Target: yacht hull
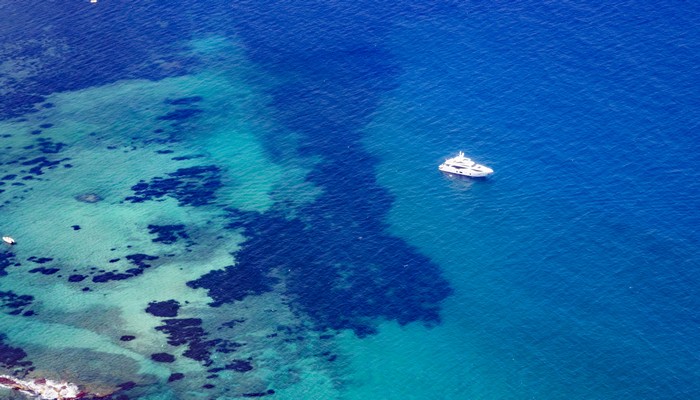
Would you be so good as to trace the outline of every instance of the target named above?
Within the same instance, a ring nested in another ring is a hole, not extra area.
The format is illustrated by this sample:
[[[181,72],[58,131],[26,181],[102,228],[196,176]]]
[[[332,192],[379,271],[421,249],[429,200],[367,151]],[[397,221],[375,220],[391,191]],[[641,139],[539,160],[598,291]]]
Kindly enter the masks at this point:
[[[443,172],[455,175],[472,177],[477,178],[485,177],[489,176],[492,172],[481,172],[468,170],[458,169],[447,166],[439,166],[439,170]]]

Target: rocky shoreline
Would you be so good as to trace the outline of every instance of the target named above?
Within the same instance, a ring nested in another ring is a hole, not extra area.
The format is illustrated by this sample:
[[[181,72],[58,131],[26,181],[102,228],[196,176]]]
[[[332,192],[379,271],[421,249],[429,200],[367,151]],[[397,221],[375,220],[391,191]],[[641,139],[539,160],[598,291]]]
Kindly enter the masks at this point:
[[[25,394],[32,398],[47,400],[65,400],[88,399],[96,399],[103,398],[108,395],[93,394],[80,390],[78,386],[74,384],[66,382],[59,382],[46,379],[22,380],[6,375],[0,375],[0,387],[11,389]]]

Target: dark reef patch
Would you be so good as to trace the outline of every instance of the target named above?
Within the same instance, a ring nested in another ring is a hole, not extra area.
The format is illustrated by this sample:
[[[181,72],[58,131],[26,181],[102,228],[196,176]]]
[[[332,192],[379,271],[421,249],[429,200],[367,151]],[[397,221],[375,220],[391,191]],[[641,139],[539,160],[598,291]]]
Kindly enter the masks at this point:
[[[253,367],[251,363],[247,361],[243,360],[233,360],[232,362],[225,365],[223,369],[239,372],[247,372],[253,370]]]
[[[156,260],[160,257],[138,253],[137,254],[127,255],[125,258],[132,264],[136,266],[135,268],[130,268],[122,272],[116,272],[116,270],[107,272],[104,270],[100,270],[101,274],[93,276],[92,281],[96,283],[102,283],[119,280],[124,280],[138,276],[143,274],[144,270],[151,267],[151,264],[145,263],[148,261]]]
[[[145,254],[141,253],[134,254],[128,255],[125,257],[131,263],[142,269],[151,267],[152,266],[145,261],[153,261],[158,259],[160,257]]]
[[[149,182],[141,181],[131,188],[136,195],[127,197],[125,200],[135,203],[160,199],[165,196],[169,196],[175,198],[181,206],[187,205],[194,206],[199,206],[211,204],[215,198],[215,192],[222,186],[219,167],[211,165],[209,166],[197,166],[186,168],[182,168],[172,173],[168,173],[169,178],[155,177]]]
[[[150,302],[148,306],[145,311],[150,314],[160,317],[176,317],[181,304],[175,300],[167,300],[169,301],[154,302]]]
[[[0,367],[13,371],[13,375],[23,378],[25,376],[35,368],[31,366],[33,362],[25,360],[27,356],[26,352],[20,348],[13,347],[5,343],[6,337],[4,334],[0,333]]]
[[[7,314],[14,315],[18,315],[27,312],[27,308],[31,306],[34,299],[32,295],[18,295],[11,291],[0,291],[0,308]]]
[[[38,138],[37,141],[40,151],[45,154],[55,154],[60,152],[66,147],[65,143],[58,142],[54,142],[49,138]]]
[[[167,343],[174,346],[188,345],[188,349],[183,355],[189,358],[202,362],[206,365],[212,363],[209,359],[213,343],[209,343],[206,339],[207,334],[201,326],[202,320],[198,318],[187,318],[183,319],[166,319],[162,321],[166,324],[155,328],[160,331],[168,335]]]
[[[2,251],[0,254],[0,277],[8,275],[5,269],[11,266],[21,266],[21,263],[16,262],[15,254],[10,251]]]
[[[82,228],[78,225],[72,225],[72,229],[75,230],[79,230]]]
[[[120,341],[128,342],[134,340],[136,337],[132,335],[124,335],[120,337]]]
[[[202,155],[188,155],[186,156],[180,156],[172,157],[171,160],[177,161],[181,161],[199,158],[205,157]]]
[[[52,275],[60,271],[60,268],[55,268],[37,267],[39,268],[35,268],[28,271],[30,273],[40,273],[44,275]]]
[[[242,394],[242,397],[255,398],[260,397],[264,397],[266,396],[275,394],[275,390],[269,389],[268,390],[264,392],[260,392],[246,393]]]
[[[126,381],[128,382],[124,382],[117,385],[120,389],[120,391],[127,391],[132,389],[136,387],[137,385],[135,382],[131,381]]]
[[[185,230],[185,225],[180,224],[178,225],[148,225],[149,233],[158,235],[155,239],[152,239],[152,242],[167,244],[172,244],[178,241],[178,239],[188,239],[189,237]]]
[[[222,327],[231,328],[242,323],[246,321],[246,319],[242,318],[238,319],[234,319],[227,322],[221,324]]]
[[[143,272],[139,269],[135,269],[135,271],[123,273],[107,272],[97,275],[93,276],[92,282],[97,283],[103,283],[111,281],[125,280],[141,274]]]
[[[68,277],[68,281],[71,282],[80,282],[87,278],[86,277],[86,276],[78,274],[73,274]]]
[[[200,362],[206,366],[210,366],[214,362],[211,358],[212,353],[216,352],[224,354],[233,352],[242,345],[232,341],[220,339],[213,339],[209,340],[207,333],[202,327],[202,320],[198,318],[188,318],[174,319],[163,319],[164,325],[156,327],[156,330],[163,332],[167,335],[167,343],[173,346],[187,345],[188,349],[183,352],[183,356],[193,359]]]
[[[171,354],[167,353],[154,353],[156,354],[151,354],[151,359],[157,362],[167,363],[171,363],[175,361],[175,357]]]
[[[163,116],[160,116],[156,119],[160,120],[171,121],[177,121],[179,122],[193,117],[203,112],[199,109],[184,108],[186,109],[178,109],[174,110]]]
[[[186,97],[175,99],[166,99],[165,102],[166,104],[175,105],[192,105],[197,103],[204,99],[200,96],[189,96],[191,97]]]
[[[270,90],[277,122],[299,135],[300,151],[303,156],[318,157],[322,160],[306,178],[324,193],[312,204],[293,211],[296,219],[292,220],[271,211],[263,214],[231,213],[231,228],[244,228],[247,240],[235,255],[237,266],[205,275],[189,285],[208,289],[214,305],[238,300],[246,292],[237,289],[228,279],[237,279],[236,270],[249,271],[259,279],[253,287],[270,287],[266,281],[272,273],[284,276],[284,286],[293,308],[311,317],[319,330],[352,329],[360,336],[372,334],[378,320],[394,320],[403,325],[418,320],[430,325],[439,323],[440,302],[452,292],[438,266],[404,241],[387,233],[386,221],[393,199],[390,193],[377,183],[375,175],[376,160],[363,149],[363,133],[384,94],[394,88],[402,66],[383,45],[389,25],[385,23],[402,14],[399,3],[372,3],[373,13],[360,16],[353,9],[322,4],[302,12],[303,18],[291,19],[282,15],[284,10],[272,4],[238,2],[233,6],[241,14],[261,21],[240,25],[240,35],[250,48],[249,57],[272,74],[286,75],[289,70],[299,71],[295,78]],[[322,16],[329,19],[330,28],[352,16],[355,20],[339,41],[334,28],[308,34],[307,20]],[[269,140],[268,152],[274,156],[279,153],[274,140]],[[281,29],[271,32],[264,27],[281,22]],[[233,285],[233,295],[227,288]]]
[[[46,257],[42,257],[30,256],[27,260],[38,264],[42,264],[53,261],[53,258]]]
[[[319,330],[352,329],[360,337],[375,333],[376,320],[387,319],[395,320],[403,325],[415,321],[422,321],[430,325],[439,323],[439,302],[450,294],[450,288],[435,264],[399,239],[385,234],[383,224],[364,220],[362,224],[343,218],[330,218],[307,209],[303,216],[305,220],[297,219],[290,220],[274,212],[259,214],[230,210],[230,229],[243,229],[247,239],[235,255],[236,264],[207,274],[187,284],[192,288],[206,288],[214,306],[241,300],[246,296],[269,291],[277,279],[270,276],[275,270],[284,273],[287,292],[295,300],[291,305],[312,318]],[[328,208],[327,199],[311,205],[315,209]],[[327,210],[327,216],[336,214],[335,210]]]
[[[175,372],[177,373],[172,373],[169,377],[167,382],[169,383],[183,379],[186,376],[182,373],[179,373]]]
[[[66,161],[71,159],[65,158],[60,160],[52,161],[43,156],[26,161],[22,162],[21,165],[26,166],[32,166],[28,171],[31,175],[39,176],[44,174],[44,169],[55,169],[61,162]]]
[[[214,301],[209,305],[217,307],[223,304],[241,300],[250,295],[258,295],[270,291],[273,285],[277,283],[278,279],[268,275],[268,270],[263,269],[251,264],[242,264],[237,256],[237,265],[230,265],[221,270],[212,271],[206,274],[194,281],[187,282],[187,286],[194,288],[204,288],[208,290],[208,294]]]

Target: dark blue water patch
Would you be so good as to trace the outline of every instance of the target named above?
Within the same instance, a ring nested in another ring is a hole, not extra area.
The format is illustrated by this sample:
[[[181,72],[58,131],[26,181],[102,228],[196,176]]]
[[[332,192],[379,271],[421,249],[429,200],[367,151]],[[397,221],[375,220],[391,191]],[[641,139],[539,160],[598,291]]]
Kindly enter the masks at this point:
[[[174,152],[173,150],[156,150],[155,152],[158,154],[170,154]]]
[[[150,234],[155,234],[158,236],[152,240],[152,242],[159,243],[168,244],[172,244],[176,243],[180,239],[189,239],[189,235],[185,232],[185,225],[180,224],[170,225],[157,225],[149,224],[148,229]]]
[[[154,302],[150,302],[145,310],[149,314],[160,317],[176,317],[178,313],[180,307],[180,303],[175,300],[166,300],[168,301]]]
[[[6,343],[7,336],[0,332],[0,367],[11,371],[14,376],[21,378],[25,377],[29,373],[34,370],[34,368],[31,361],[26,360],[27,354],[23,349],[11,346]]]
[[[112,2],[108,9],[85,2],[75,2],[59,8],[53,3],[31,0],[21,4],[7,4],[2,8],[6,23],[0,29],[0,41],[6,50],[4,56],[9,59],[32,60],[32,74],[7,84],[7,93],[0,100],[0,119],[36,111],[35,104],[42,101],[44,95],[102,85],[119,80],[137,78],[155,80],[188,73],[201,62],[181,47],[190,38],[208,33],[234,30],[229,5],[221,1],[203,3],[131,4],[125,1]],[[153,54],[158,54],[158,61],[143,62],[154,59]],[[46,26],[52,26],[51,33],[47,35]],[[57,45],[61,47],[60,53],[53,51]],[[108,48],[94,43],[109,43]],[[154,23],[155,15],[161,23]],[[31,9],[31,17],[26,13]],[[89,42],[83,39],[90,36]]]
[[[164,101],[166,104],[175,105],[193,105],[203,100],[203,96],[189,96],[191,97],[186,97],[174,99],[167,99]]]
[[[43,123],[45,124],[41,124],[39,127],[43,129],[47,129],[52,127],[55,125],[51,123]]]
[[[122,335],[119,340],[124,342],[128,342],[136,339],[136,337],[132,335]]]
[[[6,314],[15,315],[26,313],[28,308],[33,304],[34,297],[30,295],[19,295],[11,291],[0,291],[0,307]]]
[[[212,165],[208,166],[198,166],[180,169],[168,174],[169,178],[156,177],[147,182],[142,180],[131,188],[136,195],[126,197],[125,201],[136,203],[158,200],[165,196],[169,196],[175,198],[181,206],[199,206],[211,204],[215,199],[215,193],[222,186],[221,179],[221,171],[219,167]]]
[[[162,363],[171,363],[175,361],[175,357],[171,354],[167,353],[153,353],[155,354],[151,354],[151,359],[154,361]]]
[[[71,228],[75,231],[79,230],[82,228],[78,225],[72,225]]]
[[[40,273],[44,275],[52,275],[60,271],[60,268],[56,268],[38,267],[39,268],[35,268],[28,271],[30,273]]]
[[[33,130],[29,133],[32,135],[38,135],[43,133],[43,131],[39,130]]]
[[[13,180],[18,176],[15,174],[9,174],[4,176],[0,179],[5,180]]]
[[[385,93],[395,88],[401,68],[383,44],[388,21],[404,13],[403,4],[365,4],[374,11],[369,15],[355,12],[363,4],[335,5],[330,13],[326,4],[313,3],[299,11],[299,18],[287,18],[285,8],[242,1],[233,6],[242,14],[241,36],[249,46],[248,55],[269,72],[285,75],[294,70],[295,79],[270,91],[277,121],[289,129],[301,134],[301,154],[328,160],[316,166],[307,179],[324,192],[319,199],[296,213],[299,219],[291,221],[272,213],[248,217],[232,216],[231,229],[244,228],[247,240],[236,254],[236,265],[194,282],[195,286],[207,288],[214,305],[238,300],[246,292],[240,288],[232,294],[225,289],[237,270],[251,271],[260,290],[271,286],[265,281],[272,271],[285,273],[285,287],[293,299],[292,306],[312,317],[319,329],[353,329],[360,337],[375,332],[375,321],[389,319],[404,324],[414,321],[422,321],[430,325],[439,323],[440,302],[452,292],[438,266],[407,243],[386,233],[385,221],[393,200],[390,194],[377,183],[374,175],[376,160],[362,149],[362,132]],[[270,33],[266,21],[281,29]],[[278,150],[272,145],[266,149],[274,156]]]
[[[185,378],[185,376],[183,373],[179,373],[175,372],[170,375],[167,381],[169,383],[176,381],[181,380]]]

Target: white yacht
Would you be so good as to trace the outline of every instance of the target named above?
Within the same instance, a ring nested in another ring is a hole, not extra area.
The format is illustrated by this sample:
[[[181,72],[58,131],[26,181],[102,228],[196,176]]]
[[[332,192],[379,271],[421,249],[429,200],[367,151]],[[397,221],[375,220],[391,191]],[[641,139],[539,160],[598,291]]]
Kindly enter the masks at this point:
[[[16,243],[16,242],[12,237],[8,236],[3,236],[2,239],[4,243],[11,245],[15,245]]]
[[[480,164],[478,164],[469,158],[465,157],[463,152],[460,151],[457,157],[446,159],[447,160],[438,167],[440,171],[457,175],[473,177],[485,177],[493,173],[492,169]]]

